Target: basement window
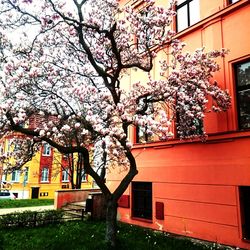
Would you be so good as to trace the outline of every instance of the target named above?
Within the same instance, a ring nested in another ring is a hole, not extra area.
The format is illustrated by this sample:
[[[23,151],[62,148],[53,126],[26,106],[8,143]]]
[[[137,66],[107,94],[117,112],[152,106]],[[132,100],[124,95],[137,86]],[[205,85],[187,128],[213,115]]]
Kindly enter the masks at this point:
[[[132,216],[138,218],[149,220],[152,220],[152,183],[150,182],[132,182]]]
[[[241,213],[242,231],[242,233],[243,239],[248,240],[250,240],[250,212],[249,214],[250,208],[250,186],[242,186],[240,187],[239,187],[240,205]]]

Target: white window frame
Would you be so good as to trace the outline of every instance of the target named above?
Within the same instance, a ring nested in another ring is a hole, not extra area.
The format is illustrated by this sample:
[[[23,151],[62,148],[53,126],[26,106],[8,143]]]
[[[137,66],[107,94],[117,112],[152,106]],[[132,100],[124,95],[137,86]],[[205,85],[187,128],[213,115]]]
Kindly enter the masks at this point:
[[[66,168],[62,169],[62,182],[65,182],[63,183],[68,182],[69,182],[69,168]]]
[[[20,180],[20,170],[14,170],[11,174],[11,182],[19,182]]]
[[[41,173],[41,182],[44,183],[48,183],[49,181],[49,167],[43,167]]]

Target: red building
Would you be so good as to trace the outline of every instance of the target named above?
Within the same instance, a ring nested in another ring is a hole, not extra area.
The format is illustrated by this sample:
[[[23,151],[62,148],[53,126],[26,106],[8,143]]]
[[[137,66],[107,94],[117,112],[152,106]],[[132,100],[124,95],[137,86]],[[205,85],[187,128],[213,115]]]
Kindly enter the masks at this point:
[[[152,141],[144,143],[139,143],[142,135],[136,136],[136,129],[133,133],[134,143],[133,152],[136,157],[139,173],[120,200],[118,215],[121,221],[178,234],[230,245],[250,249],[250,27],[250,5],[248,0],[179,0],[176,7],[177,15],[173,25],[177,32],[176,37],[187,43],[187,50],[193,51],[197,48],[204,47],[208,50],[226,48],[230,50],[229,55],[219,61],[221,69],[214,77],[224,89],[228,89],[232,98],[232,107],[225,113],[212,113],[206,114],[204,125],[208,138],[206,142],[194,141],[179,141],[177,138],[166,142]],[[130,4],[139,9],[143,7],[145,1],[128,1],[122,0],[121,5]],[[109,178],[111,185],[115,185],[120,178],[118,174],[114,174]],[[131,83],[139,74],[131,71]],[[168,1],[156,1],[157,4],[166,5]],[[143,138],[146,142],[149,138]]]

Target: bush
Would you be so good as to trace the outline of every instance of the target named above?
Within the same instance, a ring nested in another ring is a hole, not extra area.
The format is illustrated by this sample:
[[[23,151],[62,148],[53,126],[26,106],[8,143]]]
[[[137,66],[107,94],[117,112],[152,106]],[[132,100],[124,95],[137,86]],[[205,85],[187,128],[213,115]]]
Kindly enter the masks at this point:
[[[32,211],[26,211],[19,213],[12,213],[0,216],[0,227],[4,228],[11,227],[29,227],[38,226],[57,223],[61,221],[63,216],[63,212],[59,210],[47,210],[42,212]]]
[[[61,210],[47,210],[46,212],[40,213],[37,214],[37,225],[41,225],[54,224],[59,222],[62,221],[63,213]]]

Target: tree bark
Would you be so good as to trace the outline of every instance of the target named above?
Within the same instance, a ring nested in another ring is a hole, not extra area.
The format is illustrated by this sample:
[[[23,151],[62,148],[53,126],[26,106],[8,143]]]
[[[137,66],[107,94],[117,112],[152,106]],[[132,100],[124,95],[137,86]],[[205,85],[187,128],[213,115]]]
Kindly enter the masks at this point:
[[[108,245],[115,249],[116,245],[117,227],[117,208],[118,206],[116,201],[115,201],[111,198],[112,199],[108,199],[106,203],[107,208],[106,213],[106,232],[105,239]]]

